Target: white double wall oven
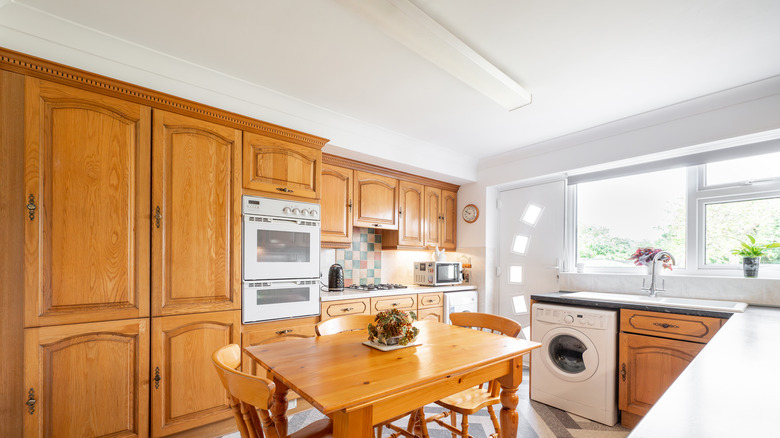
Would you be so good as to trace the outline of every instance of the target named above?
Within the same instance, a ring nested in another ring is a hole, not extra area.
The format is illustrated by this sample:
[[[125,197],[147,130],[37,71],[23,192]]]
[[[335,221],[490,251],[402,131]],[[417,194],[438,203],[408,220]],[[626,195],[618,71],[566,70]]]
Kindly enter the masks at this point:
[[[242,204],[242,270],[243,274],[242,293],[242,318],[244,323],[249,323],[316,315],[320,314],[319,293],[320,289],[319,258],[320,236],[320,206],[317,204],[249,196],[244,196]]]

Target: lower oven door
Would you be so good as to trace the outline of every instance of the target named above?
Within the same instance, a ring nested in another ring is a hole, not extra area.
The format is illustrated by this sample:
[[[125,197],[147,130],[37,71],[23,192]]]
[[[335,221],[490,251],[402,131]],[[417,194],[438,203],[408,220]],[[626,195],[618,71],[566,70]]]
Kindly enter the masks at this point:
[[[242,289],[242,317],[243,323],[250,323],[289,318],[320,315],[320,301],[319,296],[320,288],[318,279],[293,279],[291,280],[279,280],[244,282]]]

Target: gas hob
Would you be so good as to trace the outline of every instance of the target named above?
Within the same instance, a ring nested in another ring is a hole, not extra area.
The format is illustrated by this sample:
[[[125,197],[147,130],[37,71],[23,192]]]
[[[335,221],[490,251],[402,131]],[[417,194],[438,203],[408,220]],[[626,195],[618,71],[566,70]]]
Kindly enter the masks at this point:
[[[364,291],[379,291],[399,289],[406,289],[407,286],[399,284],[379,284],[357,285],[353,284],[344,288],[345,289]]]

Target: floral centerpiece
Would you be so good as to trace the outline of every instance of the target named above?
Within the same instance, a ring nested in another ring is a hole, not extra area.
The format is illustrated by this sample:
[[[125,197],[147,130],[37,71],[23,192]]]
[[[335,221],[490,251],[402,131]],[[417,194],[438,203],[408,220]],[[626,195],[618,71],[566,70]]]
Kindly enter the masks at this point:
[[[419,329],[412,326],[412,321],[417,319],[414,312],[407,313],[401,310],[395,309],[390,309],[378,313],[375,318],[376,325],[372,324],[368,324],[369,341],[380,343],[387,345],[406,345],[415,340],[419,333]]]
[[[656,249],[649,247],[644,248],[638,248],[634,254],[628,260],[634,260],[635,266],[651,266],[653,259],[659,252],[664,251],[661,249]],[[671,258],[667,254],[663,254],[659,259],[663,264],[663,268],[672,270]]]

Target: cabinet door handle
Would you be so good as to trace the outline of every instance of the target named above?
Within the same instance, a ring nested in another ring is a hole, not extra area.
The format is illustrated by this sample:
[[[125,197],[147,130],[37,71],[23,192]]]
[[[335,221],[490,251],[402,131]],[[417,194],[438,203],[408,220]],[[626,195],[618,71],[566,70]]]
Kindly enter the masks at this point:
[[[394,307],[396,307],[401,303],[396,302],[394,303],[392,303],[393,308]]]
[[[667,323],[663,323],[655,322],[653,325],[661,327],[665,329],[672,328],[679,328],[679,326],[677,325]]]
[[[623,363],[621,365],[621,370],[620,372],[622,381],[625,382],[626,380],[626,365],[627,364]]]
[[[349,212],[352,212],[353,207],[353,203],[351,199],[350,199],[348,204],[349,210]]]
[[[341,310],[342,312],[346,312],[354,310],[354,308],[352,307],[348,307],[346,308],[342,308]]]
[[[34,397],[35,397],[34,389],[30,387],[28,394],[28,399],[25,403],[28,407],[28,411],[30,415],[34,415],[36,401]]]
[[[288,193],[293,193],[293,190],[284,187],[280,187],[275,189],[281,192]]]
[[[376,228],[381,228],[381,225],[379,224],[374,224],[372,225]]]
[[[159,206],[157,206],[155,212],[155,217],[154,215],[156,228],[160,229],[161,219],[162,219],[161,210]]]
[[[403,212],[402,214],[402,208],[399,208],[398,215],[399,213],[399,217],[402,216]]]
[[[155,376],[153,380],[154,380],[155,389],[159,389],[159,385],[161,380],[160,371],[159,367],[156,367],[155,370]]]
[[[280,330],[275,332],[276,334],[281,335],[293,332],[293,330],[291,329],[287,329],[283,330]]]
[[[35,201],[35,196],[32,194],[29,195],[28,204],[27,203],[26,207],[28,210],[28,216],[31,221],[34,220],[35,216],[35,211],[37,207]]]

